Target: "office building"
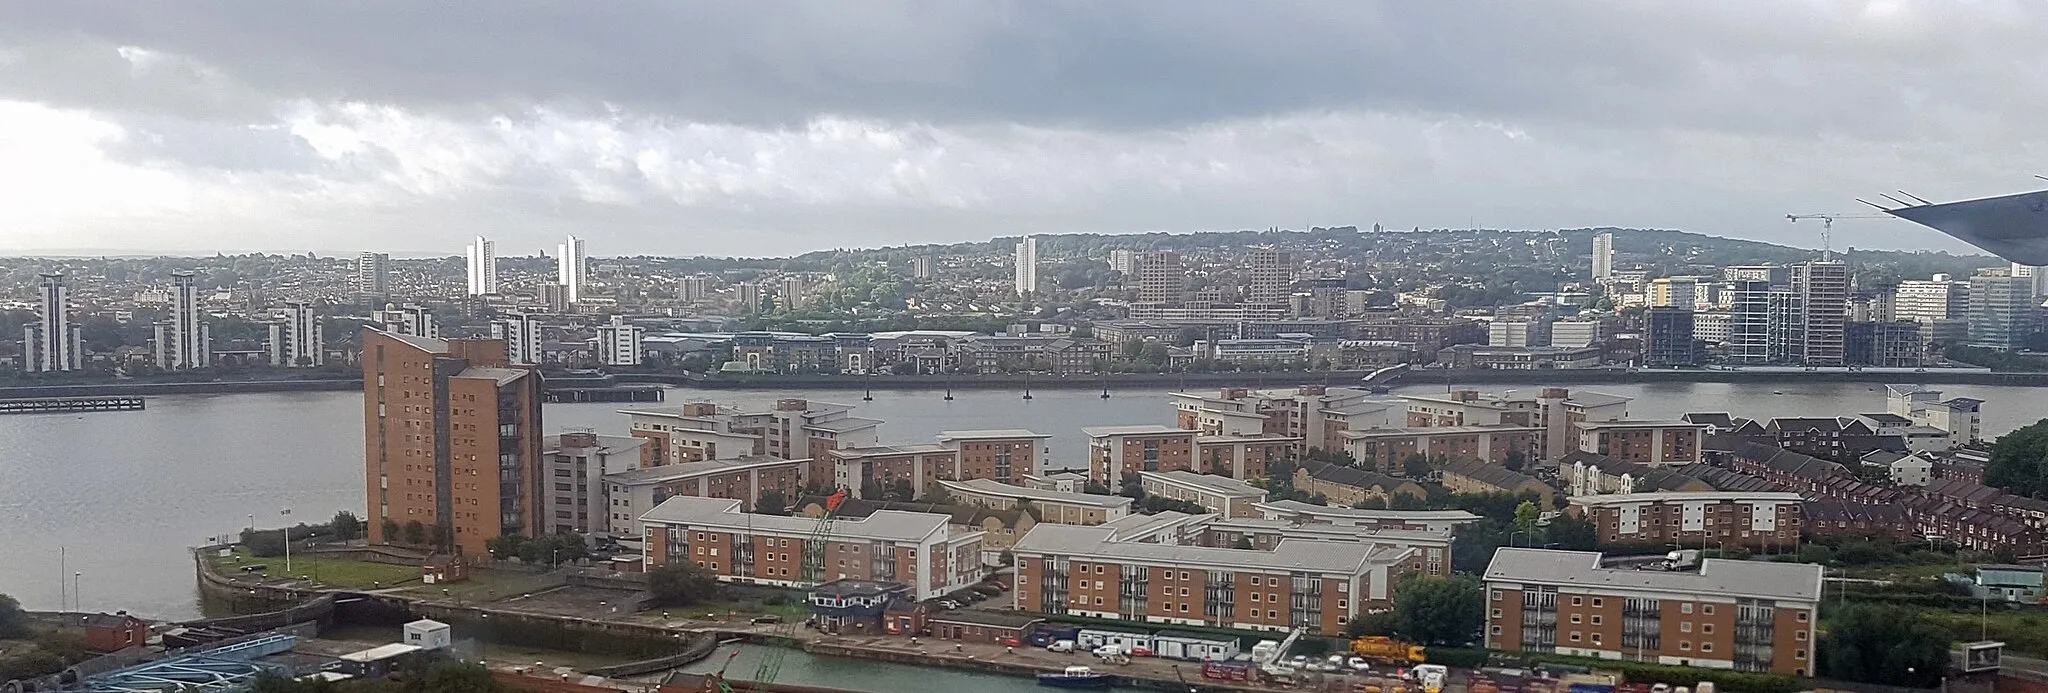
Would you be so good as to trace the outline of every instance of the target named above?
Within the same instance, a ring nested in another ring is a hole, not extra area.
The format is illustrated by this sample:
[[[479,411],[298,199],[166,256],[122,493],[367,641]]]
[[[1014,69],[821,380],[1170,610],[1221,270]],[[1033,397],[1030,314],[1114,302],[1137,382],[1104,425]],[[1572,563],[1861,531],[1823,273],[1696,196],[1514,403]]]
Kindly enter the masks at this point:
[[[364,405],[368,522],[371,541],[427,547],[475,555],[485,554],[487,540],[506,535],[539,536],[553,527],[541,515],[545,493],[541,377],[537,371],[510,366],[504,340],[444,340],[368,330],[363,333]]]
[[[507,362],[519,366],[539,365],[542,361],[540,327],[538,318],[523,312],[513,312],[490,324],[492,338],[504,340],[507,345]]]
[[[1766,349],[1768,362],[1776,364],[1799,364],[1804,354],[1805,337],[1803,304],[1800,293],[1790,288],[1774,288],[1766,296],[1766,322],[1767,326]]]
[[[1540,347],[1552,345],[1552,326],[1554,321],[1546,315],[1522,319],[1497,320],[1489,324],[1487,345],[1501,347]]]
[[[2035,298],[2048,296],[2048,267],[2026,265],[2019,263],[2011,263],[2008,274],[2015,277],[2023,277],[2029,279],[2032,293]]]
[[[39,321],[24,326],[23,351],[23,369],[32,372],[64,372],[81,370],[83,366],[83,349],[80,326],[72,322],[69,310],[69,287],[62,273],[41,273],[39,277]]]
[[[1613,261],[1614,257],[1613,242],[1613,233],[1603,232],[1594,235],[1593,239],[1592,262],[1592,278],[1596,283],[1605,284],[1613,276]]]
[[[1013,261],[1014,267],[1013,289],[1020,298],[1039,291],[1038,265],[1039,261],[1036,237],[1026,236],[1020,240],[1015,248]]]
[[[622,316],[614,315],[610,323],[597,328],[598,357],[601,364],[608,366],[629,367],[639,365],[644,357],[641,344],[645,331],[643,327],[627,323]]]
[[[1893,289],[1890,302],[1890,317],[1895,320],[1911,321],[1920,324],[1920,337],[1923,342],[1957,343],[1968,338],[1970,283],[1966,281],[1956,281],[1948,274],[1936,274],[1929,280],[1904,280]]]
[[[1137,301],[1143,303],[1167,303],[1180,301],[1183,297],[1186,277],[1180,254],[1168,251],[1148,251],[1136,254],[1134,261],[1137,273]]]
[[[1789,267],[1776,265],[1755,265],[1753,266],[1731,266],[1723,268],[1723,279],[1730,282],[1757,281],[1773,286],[1782,286],[1789,285],[1791,278],[1791,271]]]
[[[1266,248],[1252,250],[1248,265],[1249,280],[1245,300],[1255,303],[1272,303],[1285,302],[1288,298],[1295,263],[1293,254],[1288,251]]]
[[[1848,322],[1845,334],[1845,360],[1850,365],[1889,368],[1917,368],[1924,365],[1924,353],[1922,325],[1909,321],[1884,321],[1880,322]]]
[[[378,300],[389,295],[390,291],[389,276],[389,266],[390,260],[387,253],[363,252],[357,256],[355,283],[358,296],[371,301]]]
[[[1705,362],[1705,352],[1695,333],[1695,313],[1689,309],[1673,307],[1651,307],[1644,313],[1643,365],[1649,367],[1696,367]]]
[[[467,293],[473,296],[498,294],[497,267],[494,242],[482,236],[477,236],[472,245],[467,247],[466,269],[467,273]]]
[[[1726,359],[1732,365],[1764,365],[1771,362],[1771,286],[1767,281],[1748,279],[1730,280],[1729,332],[1724,341]]]
[[[1846,264],[1840,261],[1810,261],[1794,267],[1794,284],[1799,297],[1803,329],[1801,361],[1802,365],[1826,367],[1843,365],[1848,304],[1849,273]]]
[[[1688,276],[1660,277],[1649,283],[1649,307],[1669,307],[1690,310],[1694,309],[1700,282],[1698,277]]]
[[[1824,569],[1821,565],[1710,558],[1671,570],[1644,570],[1637,566],[1609,565],[1600,553],[1506,547],[1497,550],[1483,577],[1487,584],[1485,647],[1493,650],[1531,652],[1801,676],[1815,674],[1818,612]]]
[[[845,518],[834,521],[829,539],[815,538],[817,519],[744,513],[740,500],[680,496],[669,498],[640,518],[645,532],[643,562],[649,570],[687,561],[705,569],[720,582],[810,588],[802,569],[807,555],[823,555],[822,580],[852,579],[895,582],[908,585],[915,600],[933,599],[969,587],[983,577],[980,555],[984,532],[953,529],[947,515],[881,509],[861,518]],[[811,541],[823,541],[823,547],[808,546]]]
[[[196,275],[188,271],[172,271],[171,308],[169,320],[154,325],[153,334],[156,363],[165,370],[182,370],[211,367],[211,340],[210,325],[202,320]]]
[[[929,280],[934,278],[934,258],[927,256],[912,257],[911,264],[911,277],[915,280]]]
[[[1034,526],[1013,548],[1017,575],[1011,608],[1026,612],[1175,625],[1281,631],[1301,627],[1317,635],[1341,635],[1352,617],[1392,606],[1395,583],[1403,576],[1423,572],[1426,549],[1401,537],[1344,532],[1338,527],[1288,527],[1247,519],[1219,520],[1218,516],[1166,512],[1153,515],[1133,515],[1105,525],[1083,526],[1042,523]],[[1230,524],[1245,524],[1250,532],[1270,534],[1266,547],[1241,548],[1223,535],[1247,536]]]
[[[1550,326],[1550,346],[1576,348],[1593,346],[1603,343],[1609,336],[1609,323],[1600,319],[1575,319],[1552,322]]]
[[[2008,270],[1984,270],[1970,279],[1968,341],[1971,346],[2002,351],[2024,350],[2028,339],[2042,329],[2041,309],[2032,292],[2032,278],[2011,276]]]
[[[566,301],[572,304],[582,300],[587,268],[584,241],[573,235],[569,235],[564,243],[557,246],[557,283],[563,288]]]
[[[277,367],[317,367],[325,364],[324,329],[319,317],[306,302],[288,302],[277,320],[268,325],[268,348],[270,365]]]

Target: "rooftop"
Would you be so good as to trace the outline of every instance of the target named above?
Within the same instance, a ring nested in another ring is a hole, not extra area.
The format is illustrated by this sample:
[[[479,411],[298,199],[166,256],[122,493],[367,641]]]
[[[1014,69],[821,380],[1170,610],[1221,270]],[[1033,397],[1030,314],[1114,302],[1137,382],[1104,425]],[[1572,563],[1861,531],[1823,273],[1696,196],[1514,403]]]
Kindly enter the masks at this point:
[[[1603,506],[1662,503],[1711,502],[1769,502],[1789,504],[1798,504],[1802,502],[1802,495],[1795,493],[1771,491],[1743,492],[1725,491],[1665,492],[1610,494],[1570,497],[1569,502],[1574,505],[1585,506]]]
[[[1338,518],[1357,521],[1392,522],[1471,522],[1480,519],[1478,515],[1462,510],[1373,510],[1320,506],[1292,500],[1262,502],[1256,506],[1270,517],[1279,514],[1309,517]]]
[[[817,520],[813,518],[742,513],[740,500],[684,496],[672,497],[642,515],[641,520],[648,523],[692,527],[716,527],[745,533],[796,536],[809,536],[816,530]],[[916,542],[947,538],[949,515],[882,510],[863,518],[842,519],[833,523],[832,536],[834,541],[873,540]]]
[[[943,446],[936,444],[899,444],[862,447],[838,448],[828,452],[830,456],[851,459],[909,454],[943,453],[950,451]]]
[[[1234,478],[1219,475],[1201,474],[1184,470],[1173,470],[1162,472],[1141,472],[1141,480],[1157,479],[1163,482],[1196,488],[1203,491],[1226,495],[1265,495],[1265,490]]]
[[[807,429],[841,432],[853,431],[879,427],[883,422],[877,419],[846,416],[820,421],[812,421],[805,423],[803,427]]]
[[[524,369],[476,367],[466,368],[454,377],[494,380],[498,385],[505,385],[532,374],[534,372]]]
[[[1465,425],[1461,426],[1377,428],[1343,431],[1340,435],[1347,439],[1362,439],[1382,437],[1417,436],[1464,435],[1491,433],[1534,432],[1542,429],[1534,427],[1507,425]]]
[[[638,449],[649,443],[648,439],[632,436],[595,435],[596,447],[602,454],[617,454]],[[543,454],[555,454],[564,449],[561,444],[562,433],[543,438]],[[573,448],[577,449],[590,449],[588,448]]]
[[[981,430],[940,431],[936,438],[942,442],[953,440],[1005,439],[1043,439],[1050,438],[1050,434],[1042,434],[1024,429],[989,429]]]
[[[1821,596],[1823,569],[1821,565],[1705,558],[1697,572],[1602,567],[1602,553],[1505,547],[1497,549],[1483,576],[1489,582],[1536,583],[1593,591],[1608,589],[1652,591],[1675,594],[1817,602]]]
[[[1016,486],[987,479],[976,479],[957,481],[941,479],[937,483],[951,492],[975,495],[990,496],[1072,505],[1082,505],[1106,508],[1127,508],[1133,502],[1129,497],[1065,492]]]
[[[1707,424],[1701,423],[1696,423],[1680,420],[1619,420],[1600,422],[1583,422],[1576,424],[1579,428],[1591,430],[1615,428],[1664,428],[1668,427],[1691,428],[1701,428]]]
[[[1163,425],[1152,424],[1150,425],[1132,425],[1089,427],[1082,428],[1083,433],[1092,438],[1098,438],[1122,435],[1169,434],[1185,434],[1192,435],[1196,432]]]
[[[1138,542],[1118,540],[1118,531],[1106,526],[1087,526],[1040,524],[1024,535],[1015,546],[1016,553],[1114,556],[1121,561],[1183,566],[1217,566],[1275,572],[1306,570],[1347,573],[1362,572],[1370,560],[1386,558],[1387,554],[1359,544],[1283,538],[1269,551]]]

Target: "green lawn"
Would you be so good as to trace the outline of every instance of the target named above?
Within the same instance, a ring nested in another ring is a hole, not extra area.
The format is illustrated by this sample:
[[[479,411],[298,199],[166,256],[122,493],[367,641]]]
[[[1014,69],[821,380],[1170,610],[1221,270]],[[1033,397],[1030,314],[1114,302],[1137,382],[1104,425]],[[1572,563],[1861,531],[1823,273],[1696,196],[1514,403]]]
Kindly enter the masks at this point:
[[[228,575],[241,575],[240,568],[253,563],[268,566],[262,574],[274,578],[303,578],[329,586],[353,589],[365,589],[397,586],[408,582],[417,583],[420,578],[420,568],[413,566],[397,565],[328,557],[292,556],[289,571],[284,556],[254,557],[238,546],[230,557],[212,557],[218,569]]]

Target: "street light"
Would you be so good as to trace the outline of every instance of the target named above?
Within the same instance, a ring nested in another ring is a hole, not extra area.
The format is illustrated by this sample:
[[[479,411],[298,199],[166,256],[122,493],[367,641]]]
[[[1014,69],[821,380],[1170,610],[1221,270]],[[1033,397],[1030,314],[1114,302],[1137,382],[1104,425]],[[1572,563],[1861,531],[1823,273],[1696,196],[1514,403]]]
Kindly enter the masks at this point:
[[[285,565],[285,570],[288,574],[291,570],[290,546],[291,544],[289,517],[292,509],[286,508],[280,511],[284,526],[281,530],[283,537]]]
[[[81,593],[79,589],[79,584],[82,577],[82,571],[73,573],[72,597],[75,607],[80,613],[84,611]]]

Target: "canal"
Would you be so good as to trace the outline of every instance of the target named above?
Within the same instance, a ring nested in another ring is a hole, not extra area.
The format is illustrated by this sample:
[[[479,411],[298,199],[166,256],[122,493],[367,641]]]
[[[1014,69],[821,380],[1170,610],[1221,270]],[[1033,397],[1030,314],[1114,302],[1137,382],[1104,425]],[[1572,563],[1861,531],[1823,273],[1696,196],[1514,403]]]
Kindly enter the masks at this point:
[[[814,655],[796,650],[788,650],[777,679],[778,683],[826,687],[866,693],[936,693],[956,691],[972,691],[976,693],[1018,693],[1041,690],[1032,679],[846,658]],[[690,673],[713,673],[723,669],[733,679],[752,680],[769,646],[741,644],[723,646],[707,660],[681,670]]]

